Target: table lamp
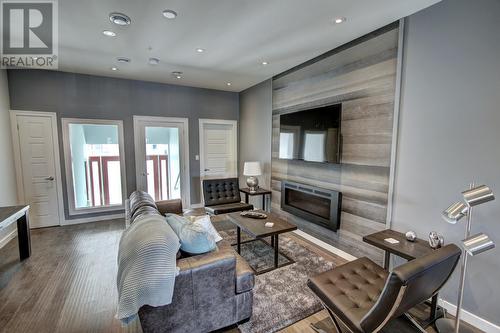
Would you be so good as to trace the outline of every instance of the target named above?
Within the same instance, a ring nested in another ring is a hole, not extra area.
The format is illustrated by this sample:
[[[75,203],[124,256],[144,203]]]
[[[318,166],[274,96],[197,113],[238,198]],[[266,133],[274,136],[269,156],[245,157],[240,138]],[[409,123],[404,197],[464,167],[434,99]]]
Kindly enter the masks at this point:
[[[258,180],[257,176],[259,176],[262,174],[260,162],[245,162],[244,164],[244,168],[243,175],[248,177],[246,181],[248,187],[251,192],[255,192],[259,188],[258,184]]]

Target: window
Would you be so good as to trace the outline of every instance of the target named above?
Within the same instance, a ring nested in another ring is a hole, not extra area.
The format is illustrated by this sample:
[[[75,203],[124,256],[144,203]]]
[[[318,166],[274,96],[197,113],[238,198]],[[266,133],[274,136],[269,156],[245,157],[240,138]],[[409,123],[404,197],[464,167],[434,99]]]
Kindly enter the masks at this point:
[[[93,212],[119,209],[123,207],[125,191],[125,178],[123,144],[123,126],[121,121],[76,119],[62,119],[67,189],[70,215],[75,215]]]
[[[306,131],[305,135],[304,144],[304,161],[323,162],[326,160],[325,148],[326,132],[318,132]]]

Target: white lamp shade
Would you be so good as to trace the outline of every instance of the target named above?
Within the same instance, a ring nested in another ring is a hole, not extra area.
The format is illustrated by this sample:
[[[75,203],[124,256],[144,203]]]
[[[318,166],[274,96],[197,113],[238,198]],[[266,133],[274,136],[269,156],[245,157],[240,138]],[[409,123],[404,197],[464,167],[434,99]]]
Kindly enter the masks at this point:
[[[243,175],[246,176],[259,176],[262,174],[260,162],[245,162],[244,165]]]

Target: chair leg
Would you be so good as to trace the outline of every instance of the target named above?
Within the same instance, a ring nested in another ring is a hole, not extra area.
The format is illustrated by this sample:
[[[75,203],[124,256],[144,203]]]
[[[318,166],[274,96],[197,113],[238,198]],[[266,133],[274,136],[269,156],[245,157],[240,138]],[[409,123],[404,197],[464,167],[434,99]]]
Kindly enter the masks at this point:
[[[427,333],[427,331],[413,318],[410,314],[406,313],[404,313],[405,318],[416,328],[422,333]]]
[[[317,323],[310,323],[310,325],[311,329],[318,333],[330,333],[328,332],[327,332],[321,328],[317,326]]]
[[[328,313],[330,318],[333,322],[335,326],[337,333],[342,333],[342,331],[338,322],[334,315],[326,305],[322,302],[321,303],[325,310],[327,310]],[[311,327],[315,332],[322,333],[329,333],[327,332],[317,326],[316,325],[315,323],[311,323]]]

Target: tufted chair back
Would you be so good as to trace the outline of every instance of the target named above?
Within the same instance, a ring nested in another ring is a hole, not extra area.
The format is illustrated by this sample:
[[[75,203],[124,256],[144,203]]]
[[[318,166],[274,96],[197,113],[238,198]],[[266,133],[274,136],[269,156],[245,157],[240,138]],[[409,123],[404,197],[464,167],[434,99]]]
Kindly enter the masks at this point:
[[[393,269],[387,279],[384,287],[374,306],[362,317],[360,325],[364,332],[378,332],[390,319],[398,317],[410,309],[435,295],[447,281],[453,272],[459,260],[462,251],[454,244],[450,244],[446,246],[420,258],[415,259]]]
[[[228,178],[224,179],[211,179],[203,180],[203,190],[204,200],[205,206],[212,206],[233,203],[239,203],[241,200],[239,189],[238,178]]]

